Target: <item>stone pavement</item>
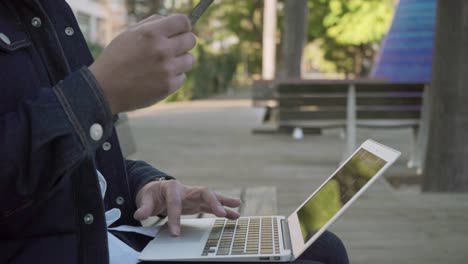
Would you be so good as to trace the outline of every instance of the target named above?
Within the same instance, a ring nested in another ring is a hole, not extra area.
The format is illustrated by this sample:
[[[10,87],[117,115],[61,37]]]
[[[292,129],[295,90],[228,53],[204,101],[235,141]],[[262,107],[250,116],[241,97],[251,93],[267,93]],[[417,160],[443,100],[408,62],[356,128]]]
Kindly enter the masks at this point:
[[[277,186],[278,214],[288,215],[310,195],[336,168],[342,157],[345,142],[340,136],[340,130],[330,130],[319,136],[307,136],[301,141],[293,140],[290,135],[252,135],[250,130],[260,124],[261,110],[253,109],[249,99],[213,99],[200,101],[165,104],[130,113],[130,123],[137,145],[137,153],[131,157],[142,159],[169,173],[188,185],[202,185],[214,188],[225,188],[268,185]],[[330,228],[343,239],[349,251],[351,263],[468,263],[468,194],[420,194],[417,188],[394,190],[383,179],[374,185]],[[372,130],[358,129],[359,141],[370,138],[400,150],[403,155],[386,175],[409,174],[404,164],[408,161],[411,130]]]

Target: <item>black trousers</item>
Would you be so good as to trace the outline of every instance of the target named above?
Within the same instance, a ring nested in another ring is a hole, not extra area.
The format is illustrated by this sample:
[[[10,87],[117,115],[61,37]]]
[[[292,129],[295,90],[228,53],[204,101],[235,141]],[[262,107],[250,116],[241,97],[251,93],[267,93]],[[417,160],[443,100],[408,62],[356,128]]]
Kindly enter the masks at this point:
[[[291,263],[316,264],[320,263],[325,264],[348,264],[349,262],[347,252],[344,245],[340,239],[340,238],[331,232],[325,231],[300,257],[300,258]],[[111,231],[115,236],[138,251],[142,251],[144,247],[148,244],[151,238],[133,233],[128,233],[115,231]],[[165,262],[140,262],[143,263],[158,263],[160,264]],[[166,262],[169,264],[177,264],[177,262]],[[202,263],[191,262],[191,264],[200,264]],[[228,264],[228,262],[223,262],[224,264]]]

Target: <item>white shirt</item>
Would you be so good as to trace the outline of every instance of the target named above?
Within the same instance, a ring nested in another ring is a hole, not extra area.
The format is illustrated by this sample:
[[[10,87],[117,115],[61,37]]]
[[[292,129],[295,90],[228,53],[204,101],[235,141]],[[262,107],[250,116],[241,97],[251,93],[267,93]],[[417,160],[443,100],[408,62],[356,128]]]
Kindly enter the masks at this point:
[[[141,253],[136,251],[120,240],[109,232],[107,232],[108,238],[108,243],[110,262],[112,264],[127,264],[138,263],[138,257]],[[105,216],[108,230],[113,230],[127,232],[133,232],[141,234],[152,237],[156,235],[159,230],[159,227],[146,227],[124,226],[120,226],[113,228],[109,228],[109,226],[116,222],[121,216],[121,210],[117,208],[113,208],[108,211],[106,211]],[[98,171],[97,172],[98,178],[101,191],[102,198],[104,199],[107,187],[107,183],[103,175]]]

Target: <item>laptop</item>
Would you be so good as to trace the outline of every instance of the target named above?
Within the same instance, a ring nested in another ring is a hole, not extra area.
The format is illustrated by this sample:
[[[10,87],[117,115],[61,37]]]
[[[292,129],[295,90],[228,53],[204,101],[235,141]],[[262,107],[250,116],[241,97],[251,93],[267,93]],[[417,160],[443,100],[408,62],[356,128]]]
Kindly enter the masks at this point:
[[[170,233],[167,225],[163,226],[155,237],[145,248],[138,258],[143,261],[182,261],[213,262],[288,262],[296,259],[337,219],[343,214],[360,195],[368,189],[399,156],[400,152],[368,139],[318,188],[290,216],[266,216],[242,217],[236,220],[229,220],[220,218],[196,219],[181,219],[181,236],[173,237]]]

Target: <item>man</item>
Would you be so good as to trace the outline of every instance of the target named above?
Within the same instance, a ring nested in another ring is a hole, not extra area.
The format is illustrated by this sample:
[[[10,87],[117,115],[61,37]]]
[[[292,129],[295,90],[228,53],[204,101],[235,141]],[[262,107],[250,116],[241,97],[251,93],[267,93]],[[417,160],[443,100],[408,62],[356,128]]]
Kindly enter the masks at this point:
[[[118,113],[145,107],[159,101],[180,87],[194,62],[194,57],[188,53],[196,44],[188,18],[182,14],[164,18],[153,16],[129,28],[115,39],[97,60],[93,61],[73,14],[64,0],[0,0],[0,229],[0,263],[109,263],[105,211],[116,207],[123,213],[113,225],[139,225],[139,221],[151,215],[167,215],[171,231],[175,236],[180,233],[180,214],[204,211],[236,220],[239,214],[225,207],[238,207],[241,201],[214,193],[206,188],[185,186],[164,173],[141,161],[124,160],[113,125]],[[307,252],[309,258],[328,260],[347,259],[344,249],[337,238],[327,232],[324,243],[317,243],[317,253]],[[107,185],[104,198],[102,184]]]

